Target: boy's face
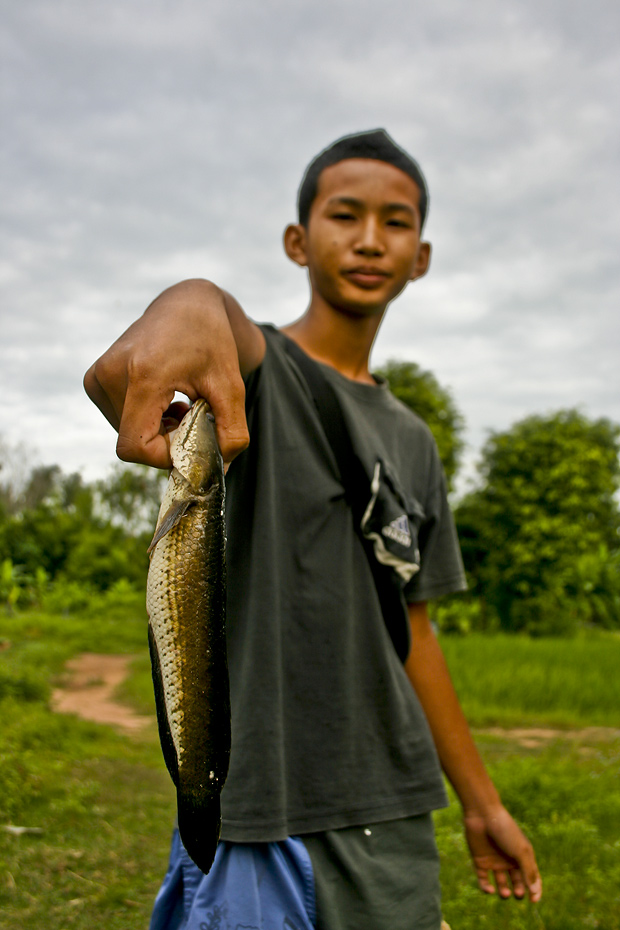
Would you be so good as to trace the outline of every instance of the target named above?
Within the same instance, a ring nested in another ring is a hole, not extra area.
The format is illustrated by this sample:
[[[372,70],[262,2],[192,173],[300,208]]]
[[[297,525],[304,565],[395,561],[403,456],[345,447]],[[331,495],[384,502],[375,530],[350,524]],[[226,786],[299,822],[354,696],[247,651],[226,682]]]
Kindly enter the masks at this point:
[[[317,195],[312,204],[307,229],[299,225],[288,227],[285,236],[285,246],[288,256],[309,270],[313,301],[320,300],[335,309],[364,315],[380,313],[401,292],[408,282],[424,274],[430,260],[430,245],[420,241],[419,188],[409,176],[391,164],[371,159],[348,159],[324,169],[319,178]]]

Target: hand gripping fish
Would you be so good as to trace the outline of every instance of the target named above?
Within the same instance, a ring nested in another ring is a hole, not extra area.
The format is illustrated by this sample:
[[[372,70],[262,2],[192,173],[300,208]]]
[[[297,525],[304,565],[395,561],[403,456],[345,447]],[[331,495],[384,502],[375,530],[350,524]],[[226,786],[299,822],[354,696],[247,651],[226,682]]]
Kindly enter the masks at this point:
[[[224,470],[208,405],[200,399],[188,411],[172,440],[170,454],[174,466],[165,492],[153,541],[149,549],[151,556],[147,585],[147,610],[149,618],[149,642],[160,739],[165,762],[177,790],[178,823],[181,839],[191,858],[205,874],[210,869],[220,833],[220,794],[227,774],[230,749],[230,710],[225,633],[226,582],[225,577]]]

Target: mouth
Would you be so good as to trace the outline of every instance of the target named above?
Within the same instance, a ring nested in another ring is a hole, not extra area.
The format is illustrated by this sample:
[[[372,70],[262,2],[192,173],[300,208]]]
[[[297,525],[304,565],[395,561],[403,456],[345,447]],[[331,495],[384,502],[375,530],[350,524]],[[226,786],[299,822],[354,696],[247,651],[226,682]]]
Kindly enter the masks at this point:
[[[385,282],[391,275],[383,269],[372,266],[358,266],[350,269],[346,269],[343,273],[345,277],[360,286],[365,287],[374,287]]]

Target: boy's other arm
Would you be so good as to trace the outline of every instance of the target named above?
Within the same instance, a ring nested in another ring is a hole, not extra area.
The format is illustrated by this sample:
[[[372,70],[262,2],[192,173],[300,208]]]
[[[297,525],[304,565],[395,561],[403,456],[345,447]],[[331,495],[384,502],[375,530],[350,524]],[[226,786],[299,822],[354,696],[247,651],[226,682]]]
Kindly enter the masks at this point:
[[[425,603],[408,605],[412,636],[412,646],[405,669],[426,714],[442,765],[462,804],[467,841],[473,858],[479,886],[485,893],[495,893],[495,886],[489,878],[490,872],[501,897],[510,897],[513,890],[516,897],[523,897],[526,891],[533,903],[541,899],[542,885],[532,846],[503,805],[478,753],[455,692],[443,654],[431,626]]]
[[[118,432],[117,453],[121,459],[162,468],[171,467],[165,417],[177,390],[193,400],[204,396],[213,410],[222,457],[228,464],[249,442],[244,406],[245,392],[242,378],[261,364],[265,349],[263,333],[248,318],[233,297],[207,280],[189,280],[167,289],[150,305],[142,316],[91,366],[84,378],[85,391]],[[179,419],[184,409],[173,409],[168,414]]]

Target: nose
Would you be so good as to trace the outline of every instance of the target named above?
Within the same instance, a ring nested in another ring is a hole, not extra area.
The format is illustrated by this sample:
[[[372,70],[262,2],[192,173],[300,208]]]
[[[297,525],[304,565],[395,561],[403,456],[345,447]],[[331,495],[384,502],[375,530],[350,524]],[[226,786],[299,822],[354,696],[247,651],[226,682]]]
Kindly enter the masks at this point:
[[[366,217],[361,225],[359,237],[355,249],[358,254],[371,255],[381,255],[384,251],[384,246],[380,231],[379,223],[375,217],[370,215]]]

